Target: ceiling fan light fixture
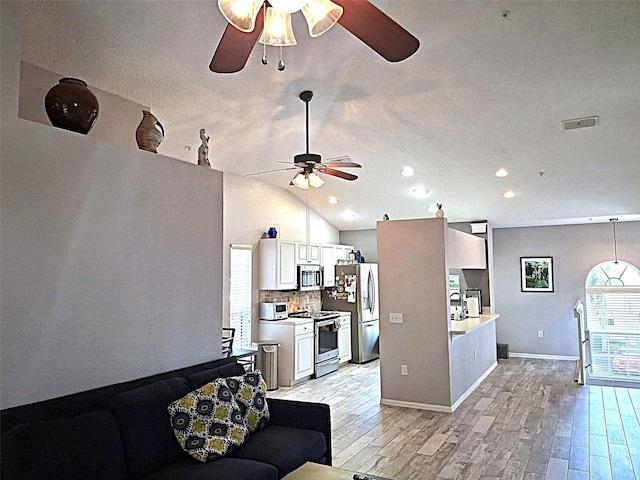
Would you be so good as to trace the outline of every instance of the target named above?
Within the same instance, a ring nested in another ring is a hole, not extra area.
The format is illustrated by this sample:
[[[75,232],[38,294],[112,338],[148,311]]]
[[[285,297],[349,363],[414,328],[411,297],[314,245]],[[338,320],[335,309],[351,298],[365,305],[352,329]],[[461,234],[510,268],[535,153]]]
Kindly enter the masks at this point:
[[[291,23],[291,14],[283,12],[272,7],[267,7],[265,15],[264,28],[259,41],[262,44],[273,46],[291,46],[297,44],[293,31]]]
[[[308,190],[309,188],[309,180],[308,175],[302,172],[300,172],[292,179],[291,184],[292,184],[297,187],[304,190]]]
[[[237,29],[244,32],[250,32],[254,30],[256,18],[260,8],[263,4],[263,0],[218,0],[218,6],[220,11],[226,20]]]
[[[323,34],[338,22],[343,12],[343,8],[329,0],[308,0],[302,7],[302,12],[306,20],[309,30],[310,37],[317,37]]]
[[[316,173],[312,172],[313,173],[308,174],[308,182],[310,186],[314,188],[318,188],[324,185],[325,181],[321,178]]]

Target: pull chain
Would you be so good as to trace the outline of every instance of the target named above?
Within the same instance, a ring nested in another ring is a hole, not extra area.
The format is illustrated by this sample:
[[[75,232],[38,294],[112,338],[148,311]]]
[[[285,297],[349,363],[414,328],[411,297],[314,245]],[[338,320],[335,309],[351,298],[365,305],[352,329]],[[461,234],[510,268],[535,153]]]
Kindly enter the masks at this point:
[[[279,71],[283,71],[285,68],[285,64],[283,60],[283,48],[284,47],[280,46],[280,60],[277,67]]]

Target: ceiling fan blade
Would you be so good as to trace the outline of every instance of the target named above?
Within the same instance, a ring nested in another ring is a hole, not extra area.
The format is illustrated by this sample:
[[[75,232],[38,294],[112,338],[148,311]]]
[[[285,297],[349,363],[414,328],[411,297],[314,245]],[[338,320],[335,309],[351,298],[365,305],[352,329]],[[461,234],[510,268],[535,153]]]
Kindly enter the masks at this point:
[[[250,173],[245,176],[254,176],[259,175],[276,172],[289,170],[298,169],[298,167],[290,167],[288,168],[284,168],[269,170],[258,172]]]
[[[329,168],[322,170],[321,173],[334,176],[348,180],[356,180],[358,177],[355,175],[349,173],[343,172]]]
[[[359,168],[362,166],[361,165],[354,162],[348,161],[350,162],[324,162],[323,165],[327,167],[352,168]]]
[[[236,73],[243,69],[263,28],[264,16],[262,8],[256,18],[255,27],[253,31],[246,33],[239,30],[229,23],[226,28],[215,52],[209,67],[212,72],[217,73]]]
[[[344,11],[338,22],[345,28],[384,58],[391,62],[398,62],[404,60],[416,52],[420,44],[419,40],[367,0],[335,0],[333,1],[343,7]]]

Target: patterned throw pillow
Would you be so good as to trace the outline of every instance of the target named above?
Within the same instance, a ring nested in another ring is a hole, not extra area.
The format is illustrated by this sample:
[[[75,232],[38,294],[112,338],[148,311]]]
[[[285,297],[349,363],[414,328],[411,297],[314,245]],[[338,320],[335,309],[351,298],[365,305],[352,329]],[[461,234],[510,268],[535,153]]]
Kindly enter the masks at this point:
[[[190,455],[202,462],[206,462],[219,458],[241,446],[248,437],[249,433],[245,425],[242,412],[224,378],[219,378],[188,394],[182,398],[171,403],[168,408],[172,427],[175,435],[182,448]]]
[[[257,371],[247,373],[241,376],[227,377],[226,381],[229,388],[233,394],[242,412],[247,427],[250,433],[263,428],[269,423],[270,414],[266,400],[267,385],[258,369]]]

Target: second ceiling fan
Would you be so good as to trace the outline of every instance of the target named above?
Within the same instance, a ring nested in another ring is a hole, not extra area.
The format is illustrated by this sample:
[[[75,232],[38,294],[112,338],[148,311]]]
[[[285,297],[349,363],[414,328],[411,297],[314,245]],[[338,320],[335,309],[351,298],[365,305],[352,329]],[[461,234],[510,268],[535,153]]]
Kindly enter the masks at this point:
[[[336,22],[362,41],[389,62],[398,62],[407,58],[417,51],[419,47],[419,40],[367,0],[332,0],[342,11]],[[243,69],[262,31],[265,22],[264,9],[259,9],[246,28],[242,30],[229,23],[226,28],[210,63],[210,71],[217,73],[235,73]],[[255,4],[255,0],[219,0],[219,4],[227,4],[230,12],[234,6],[233,2]],[[325,0],[312,0],[307,3],[317,2]],[[267,0],[264,5],[271,5]]]
[[[290,184],[302,189],[307,189],[310,187],[317,188],[321,186],[325,183],[317,174],[318,173],[329,175],[352,181],[357,179],[357,176],[340,170],[336,170],[336,168],[361,168],[360,164],[353,162],[347,157],[341,157],[329,159],[323,163],[321,155],[309,152],[309,103],[313,97],[313,92],[309,91],[303,91],[298,97],[305,103],[306,109],[306,152],[294,156],[294,166],[286,168],[273,170],[251,174],[249,176],[285,170],[299,169],[299,172],[295,175]]]

